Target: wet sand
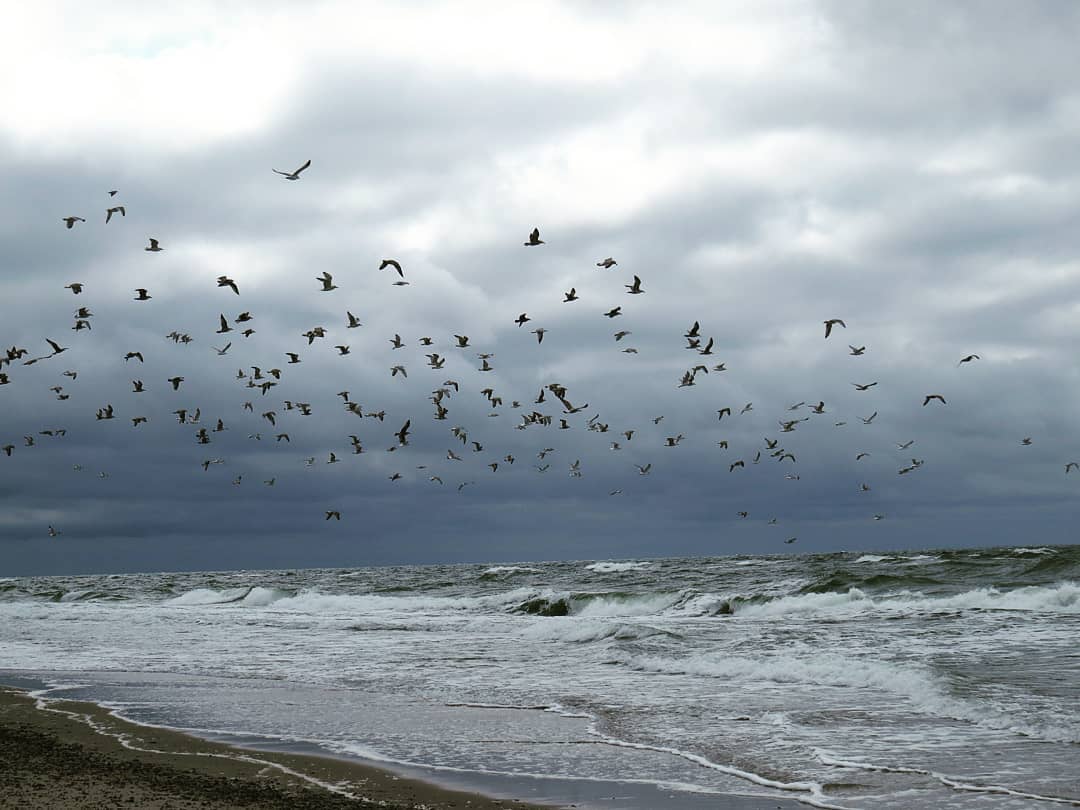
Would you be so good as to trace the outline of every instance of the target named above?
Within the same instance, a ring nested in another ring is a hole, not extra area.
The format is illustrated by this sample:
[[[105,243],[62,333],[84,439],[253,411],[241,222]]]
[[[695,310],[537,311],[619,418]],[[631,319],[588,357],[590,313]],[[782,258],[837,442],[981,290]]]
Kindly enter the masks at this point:
[[[394,810],[552,810],[556,808],[629,808],[655,810],[769,810],[806,806],[794,800],[744,796],[673,792],[658,786],[618,782],[564,781],[508,777],[499,791],[507,795],[535,795],[543,805],[516,799],[497,799],[464,790],[452,789],[353,760],[284,751],[245,748],[201,739],[184,733],[130,723],[91,703],[53,700],[42,710],[24,689],[0,685],[0,810],[114,809],[131,807],[141,810],[223,810],[243,807],[264,810],[329,810],[373,806]],[[573,801],[555,801],[545,794],[573,796]]]
[[[145,810],[224,810],[228,808],[263,808],[270,810],[338,810],[371,804],[393,810],[468,808],[472,810],[541,810],[540,806],[512,800],[498,800],[448,790],[358,763],[312,756],[248,751],[202,740],[177,732],[135,725],[119,719],[95,704],[59,701],[49,705],[63,712],[39,710],[25,692],[0,685],[0,808],[42,809],[75,808],[85,809],[130,807]]]

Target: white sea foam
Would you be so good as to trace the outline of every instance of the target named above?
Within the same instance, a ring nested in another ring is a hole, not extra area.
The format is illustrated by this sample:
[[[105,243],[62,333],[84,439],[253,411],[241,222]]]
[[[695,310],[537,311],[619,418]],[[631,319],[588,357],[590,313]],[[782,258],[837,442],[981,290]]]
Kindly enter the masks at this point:
[[[919,665],[856,658],[838,654],[781,654],[760,657],[703,655],[678,660],[655,656],[627,655],[620,660],[623,664],[639,671],[720,678],[730,682],[747,681],[875,689],[906,698],[913,709],[927,714],[970,722],[974,724],[1054,742],[1080,742],[1080,724],[1027,716],[1021,720],[988,704],[953,697],[930,669]]]
[[[869,563],[878,562],[897,559],[895,557],[884,555],[876,555],[868,554],[860,557],[853,562],[858,563]]]
[[[644,562],[595,562],[585,566],[586,569],[599,573],[620,573],[622,572],[644,570],[650,567],[650,563]]]
[[[1052,554],[1057,553],[1055,549],[1043,547],[1020,547],[1016,548],[1010,549],[1011,553],[1016,554],[1024,555],[1028,554],[1033,555],[1039,555]]]
[[[573,643],[586,643],[609,640],[622,641],[638,640],[661,635],[672,635],[666,631],[643,624],[619,623],[587,619],[578,619],[571,622],[559,622],[541,621],[526,630],[523,634],[529,638],[539,640],[555,640]]]
[[[205,588],[194,589],[164,602],[169,605],[191,606],[221,604],[235,602],[245,597],[250,591],[251,587],[242,587],[218,590]]]
[[[1063,582],[1050,586],[1030,586],[1002,592],[994,588],[981,588],[946,597],[929,597],[906,591],[886,596],[871,597],[856,587],[844,592],[829,592],[787,596],[760,603],[733,603],[732,612],[739,617],[767,617],[797,614],[838,613],[849,615],[874,612],[889,613],[928,613],[973,610],[994,610],[1080,614],[1080,585],[1073,582]]]
[[[482,572],[482,575],[495,575],[521,573],[536,573],[538,569],[522,566],[509,565],[507,566],[493,566]]]

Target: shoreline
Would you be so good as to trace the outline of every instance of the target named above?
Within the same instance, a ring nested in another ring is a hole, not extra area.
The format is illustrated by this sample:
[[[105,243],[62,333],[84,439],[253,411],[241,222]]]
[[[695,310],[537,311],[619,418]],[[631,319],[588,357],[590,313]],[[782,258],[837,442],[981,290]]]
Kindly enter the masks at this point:
[[[130,722],[97,703],[48,698],[48,708],[40,708],[30,689],[0,681],[0,760],[6,763],[0,775],[0,809],[109,808],[126,805],[153,810],[221,810],[250,807],[271,810],[339,810],[371,805],[392,810],[557,810],[597,808],[663,808],[673,810],[768,810],[808,806],[799,800],[735,794],[689,793],[643,783],[506,776],[498,793],[518,796],[539,794],[532,798],[499,798],[476,791],[472,784],[454,784],[416,767],[394,769],[321,751],[273,750],[263,745],[211,740],[178,730]]]
[[[165,729],[138,725],[119,718],[98,704],[50,699],[50,709],[40,709],[26,690],[0,684],[0,757],[6,766],[0,770],[0,808],[116,807],[121,805],[164,810],[222,810],[241,807],[307,810],[337,810],[372,804],[392,810],[471,808],[478,810],[551,810],[555,807],[450,790],[361,763],[310,755],[248,750]]]

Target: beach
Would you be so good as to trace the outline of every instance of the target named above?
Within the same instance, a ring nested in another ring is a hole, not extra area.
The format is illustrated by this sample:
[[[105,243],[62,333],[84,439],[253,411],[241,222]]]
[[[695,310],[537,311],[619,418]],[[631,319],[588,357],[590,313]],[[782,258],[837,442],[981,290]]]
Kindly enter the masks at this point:
[[[92,735],[55,712],[22,711],[23,721],[66,742],[95,739],[93,751],[222,778],[238,768],[257,785],[321,797],[330,783],[347,793],[399,805],[513,807],[512,798],[538,806],[618,810],[703,810],[783,807],[1000,810],[1080,803],[1080,777],[1076,639],[1080,626],[1080,550],[1069,546],[1007,548],[692,559],[544,562],[520,564],[131,574],[14,578],[0,581],[0,683],[24,689],[55,709],[82,701],[78,715],[131,722],[143,748],[160,749],[160,741],[230,757],[144,755]],[[66,777],[41,793],[67,789],[69,768],[29,766],[12,803],[51,771]],[[118,771],[112,766],[88,781],[110,783]],[[268,760],[315,779],[300,783]],[[429,786],[457,792],[435,800]],[[164,736],[163,727],[195,736]]]
[[[371,803],[395,810],[462,808],[481,810],[539,810],[540,806],[512,800],[496,800],[448,790],[357,763],[300,755],[246,751],[168,730],[139,726],[119,719],[92,703],[59,701],[42,711],[25,691],[0,686],[0,806],[4,808],[110,808],[131,806],[146,810],[221,810],[244,807],[298,810],[338,810]]]

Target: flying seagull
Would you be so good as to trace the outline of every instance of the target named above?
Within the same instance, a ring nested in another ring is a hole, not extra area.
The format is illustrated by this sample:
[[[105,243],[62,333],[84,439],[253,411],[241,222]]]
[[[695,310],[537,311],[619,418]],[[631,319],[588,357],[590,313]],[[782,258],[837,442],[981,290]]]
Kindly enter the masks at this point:
[[[66,229],[72,229],[76,221],[81,222],[85,222],[85,219],[77,216],[70,216],[61,219],[66,223]]]
[[[149,238],[149,246],[144,248],[144,251],[153,252],[159,252],[163,250],[159,245],[158,239],[153,238]]]
[[[238,287],[235,281],[224,275],[217,277],[217,287],[228,287],[232,289],[235,294],[239,295]]]
[[[544,241],[539,238],[540,234],[538,228],[534,228],[529,236],[529,241],[522,243],[526,246],[536,246],[541,244],[545,244]]]
[[[617,263],[612,257],[608,257],[602,261],[596,263],[596,266],[608,269],[617,264]]]
[[[846,328],[846,325],[843,320],[834,318],[824,321],[825,329],[825,339],[830,336],[833,326],[836,325]]]
[[[383,259],[379,267],[379,271],[388,267],[393,267],[397,272],[399,276],[403,278],[403,271],[399,262],[393,259]]]
[[[124,206],[115,206],[107,209],[106,224],[110,221],[114,213],[119,212],[121,216],[126,217],[126,211]]]
[[[922,405],[925,407],[930,401],[935,399],[939,400],[943,405],[947,404],[945,400],[942,395],[938,394],[931,394],[925,396]]]
[[[288,180],[296,180],[300,179],[300,173],[309,167],[312,161],[309,159],[301,166],[292,172],[284,172],[276,169],[272,169],[273,172],[283,176]]]

